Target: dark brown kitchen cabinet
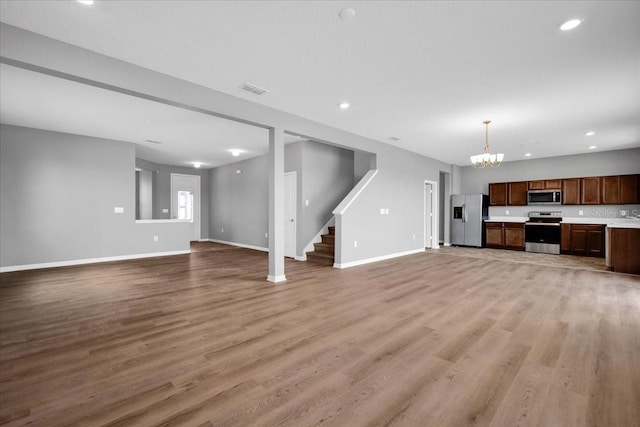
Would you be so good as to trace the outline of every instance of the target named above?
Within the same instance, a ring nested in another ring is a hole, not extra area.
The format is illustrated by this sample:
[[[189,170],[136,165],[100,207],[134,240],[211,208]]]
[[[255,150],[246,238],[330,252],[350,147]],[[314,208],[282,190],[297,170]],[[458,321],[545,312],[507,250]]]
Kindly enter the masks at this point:
[[[489,200],[490,206],[505,206],[507,203],[507,183],[489,183],[489,196],[490,196]]]
[[[580,178],[572,178],[568,179],[562,179],[562,205],[576,205],[580,204],[580,186],[581,182]]]
[[[620,199],[619,204],[640,204],[640,175],[636,174],[637,175],[624,175],[620,176],[620,190],[619,197]]]
[[[511,182],[507,184],[507,190],[508,196],[507,201],[507,205],[512,206],[523,206],[527,205],[527,195],[528,181],[522,181],[520,182]]]
[[[608,176],[604,177],[601,177],[601,200],[600,200],[602,204],[619,204],[620,196],[620,176]]]
[[[504,244],[503,223],[499,222],[486,222],[485,225],[486,238],[485,247],[503,248]]]
[[[581,192],[580,190],[581,198],[581,205],[595,205],[600,204],[600,181],[601,183],[600,177],[588,177],[584,178],[581,178]]]
[[[485,246],[493,248],[519,250],[525,250],[525,236],[524,223],[485,222]]]
[[[544,190],[548,189],[555,190],[561,189],[561,181],[563,180],[557,179],[552,180],[546,180],[528,181],[528,190]]]
[[[525,250],[525,232],[524,223],[504,223],[504,246],[506,249],[521,250]]]
[[[640,229],[636,228],[612,228],[608,229],[610,241],[610,260],[613,271],[618,272],[634,274],[640,274],[640,258],[638,254],[640,251]]]
[[[605,253],[604,241],[604,226],[595,224],[562,224],[561,233],[561,253],[574,255],[596,257],[604,257]]]

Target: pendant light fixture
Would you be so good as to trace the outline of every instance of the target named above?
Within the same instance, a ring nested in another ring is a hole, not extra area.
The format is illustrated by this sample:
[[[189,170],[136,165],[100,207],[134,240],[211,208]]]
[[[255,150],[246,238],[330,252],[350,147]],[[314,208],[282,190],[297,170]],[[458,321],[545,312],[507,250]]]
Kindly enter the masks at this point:
[[[475,155],[470,157],[472,163],[474,167],[478,168],[479,167],[483,168],[492,167],[499,167],[504,157],[504,153],[492,154],[490,153],[490,149],[488,141],[488,126],[491,122],[491,120],[486,120],[482,122],[486,127],[486,133],[484,150],[483,154]]]

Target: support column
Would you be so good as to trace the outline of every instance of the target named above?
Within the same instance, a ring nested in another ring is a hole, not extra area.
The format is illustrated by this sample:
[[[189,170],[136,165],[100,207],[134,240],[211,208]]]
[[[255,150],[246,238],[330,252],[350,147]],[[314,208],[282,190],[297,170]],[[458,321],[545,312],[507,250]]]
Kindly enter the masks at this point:
[[[269,272],[267,280],[275,283],[282,282],[286,280],[284,268],[284,243],[285,241],[284,216],[284,131],[280,128],[271,128],[269,131],[269,151],[268,156],[269,166],[268,170],[269,212]]]

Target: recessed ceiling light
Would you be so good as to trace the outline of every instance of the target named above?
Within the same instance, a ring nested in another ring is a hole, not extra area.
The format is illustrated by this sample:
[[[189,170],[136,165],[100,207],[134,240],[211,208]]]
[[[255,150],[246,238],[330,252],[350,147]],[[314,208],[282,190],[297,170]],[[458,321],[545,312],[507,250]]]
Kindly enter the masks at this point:
[[[585,132],[585,136],[591,136],[595,135],[595,132],[593,131],[587,131],[589,132]]]
[[[573,29],[580,25],[582,21],[579,19],[571,19],[566,21],[560,26],[560,30],[564,31],[568,31]]]
[[[356,13],[354,9],[350,8],[343,8],[339,13],[339,17],[343,20],[349,20],[356,16],[355,15]]]
[[[241,154],[240,150],[233,149],[229,151],[231,152],[232,156],[237,157]]]
[[[390,138],[389,136],[389,140],[396,142],[401,141],[401,139],[400,138],[395,136],[391,136]]]
[[[524,155],[525,157],[529,157],[533,154],[529,153],[525,153]]]
[[[596,149],[598,147],[594,145],[590,146],[587,148],[590,150]]]
[[[91,5],[95,2],[92,0],[77,0],[77,2],[85,5]]]
[[[341,102],[339,105],[340,108],[342,109],[346,109],[350,108],[350,103],[348,102]]]
[[[201,167],[201,163],[197,162],[194,162],[193,164],[194,168],[199,168]]]

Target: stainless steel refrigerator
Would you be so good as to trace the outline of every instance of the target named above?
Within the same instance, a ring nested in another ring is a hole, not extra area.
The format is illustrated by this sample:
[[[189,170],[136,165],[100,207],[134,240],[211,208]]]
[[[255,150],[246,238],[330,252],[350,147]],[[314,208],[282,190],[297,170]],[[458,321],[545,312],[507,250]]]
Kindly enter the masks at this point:
[[[483,220],[488,219],[488,196],[484,194],[468,194],[464,195],[451,195],[451,210],[452,214],[451,227],[451,241],[452,245],[457,245],[482,247],[484,239],[484,231]]]

